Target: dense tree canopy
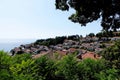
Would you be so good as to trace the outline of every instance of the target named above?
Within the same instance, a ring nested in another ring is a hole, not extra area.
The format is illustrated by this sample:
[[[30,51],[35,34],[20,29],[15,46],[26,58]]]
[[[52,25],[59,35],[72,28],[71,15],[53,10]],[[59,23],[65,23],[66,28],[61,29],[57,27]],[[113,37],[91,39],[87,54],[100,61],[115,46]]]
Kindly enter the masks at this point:
[[[53,59],[46,56],[42,56],[38,58],[34,59],[28,54],[24,54],[12,56],[10,56],[6,53],[2,51],[0,51],[0,80],[120,80],[119,73],[119,55],[117,59],[117,55],[119,54],[115,55],[114,55],[112,63],[114,62],[114,64],[116,67],[110,65],[108,61],[111,60],[111,57],[106,57],[107,60],[102,59],[98,60],[94,60],[90,59],[81,60],[81,61],[76,58],[74,54],[67,55],[58,60],[53,60]],[[114,53],[116,54],[118,52]],[[107,55],[109,55],[108,52]],[[118,66],[116,65],[117,63],[118,65]],[[116,50],[116,48],[114,49]]]
[[[92,22],[99,19],[100,17],[102,18],[101,21],[101,26],[102,26],[104,30],[109,30],[111,29],[115,31],[119,28],[120,28],[120,0],[56,0],[56,9],[60,9],[60,10],[64,11],[68,10],[67,11],[71,8],[75,10],[76,12],[69,17],[69,18],[72,22],[79,23],[83,26],[85,26],[87,23]]]
[[[107,48],[101,52],[101,54],[111,65],[109,66],[112,66],[117,69],[118,69],[119,74],[120,72],[120,40],[118,41],[116,41],[114,45],[110,47]]]

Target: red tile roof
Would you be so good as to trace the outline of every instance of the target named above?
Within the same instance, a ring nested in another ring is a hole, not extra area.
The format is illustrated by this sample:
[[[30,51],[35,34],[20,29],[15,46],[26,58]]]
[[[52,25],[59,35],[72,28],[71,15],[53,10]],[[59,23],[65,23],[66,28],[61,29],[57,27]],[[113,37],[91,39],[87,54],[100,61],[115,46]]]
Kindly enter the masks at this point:
[[[89,58],[94,59],[100,59],[102,57],[97,54],[92,52],[87,52],[89,53],[82,54],[81,57],[83,59]]]
[[[71,53],[75,52],[77,49],[73,48],[70,48],[69,51]]]
[[[66,55],[67,55],[68,52],[66,51],[55,51],[58,53],[63,56]]]

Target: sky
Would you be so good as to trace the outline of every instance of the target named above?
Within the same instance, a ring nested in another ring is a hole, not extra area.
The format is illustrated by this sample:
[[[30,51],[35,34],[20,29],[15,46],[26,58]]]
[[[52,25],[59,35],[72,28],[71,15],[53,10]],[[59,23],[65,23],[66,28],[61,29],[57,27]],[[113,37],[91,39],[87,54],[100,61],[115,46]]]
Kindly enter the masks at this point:
[[[100,20],[98,20],[94,22],[89,24],[85,27],[81,27],[80,24],[71,22],[68,18],[73,12],[74,14],[74,10],[66,11],[65,12],[58,10],[55,9],[55,0],[0,0],[0,40],[15,39],[38,39],[49,38],[59,36],[76,35],[76,34],[85,36],[87,34],[92,33],[96,33],[100,31],[101,29],[100,24]]]

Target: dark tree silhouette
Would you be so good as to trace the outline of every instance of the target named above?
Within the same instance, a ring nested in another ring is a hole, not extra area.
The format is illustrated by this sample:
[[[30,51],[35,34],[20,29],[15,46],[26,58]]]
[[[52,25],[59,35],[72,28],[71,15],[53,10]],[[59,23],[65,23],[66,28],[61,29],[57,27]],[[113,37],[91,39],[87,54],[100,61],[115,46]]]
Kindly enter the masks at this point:
[[[81,26],[86,26],[87,23],[92,22],[99,19],[100,17],[102,18],[101,21],[101,25],[103,28],[103,29],[107,31],[111,29],[115,31],[119,28],[120,28],[120,0],[56,0],[55,6],[56,4],[56,9],[60,9],[60,10],[64,11],[68,10],[67,11],[71,8],[75,10],[76,12],[69,17],[69,19],[73,22],[81,24]]]

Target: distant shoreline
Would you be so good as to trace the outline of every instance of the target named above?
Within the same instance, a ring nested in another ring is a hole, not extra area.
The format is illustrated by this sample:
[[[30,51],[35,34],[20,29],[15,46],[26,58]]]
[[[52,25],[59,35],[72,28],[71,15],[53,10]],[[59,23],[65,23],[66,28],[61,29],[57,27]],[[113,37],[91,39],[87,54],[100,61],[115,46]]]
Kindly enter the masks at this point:
[[[18,47],[23,44],[28,44],[32,43],[36,41],[36,39],[9,39],[11,40],[7,39],[0,39],[0,50],[2,50],[6,52],[8,52],[12,49],[16,47]]]

